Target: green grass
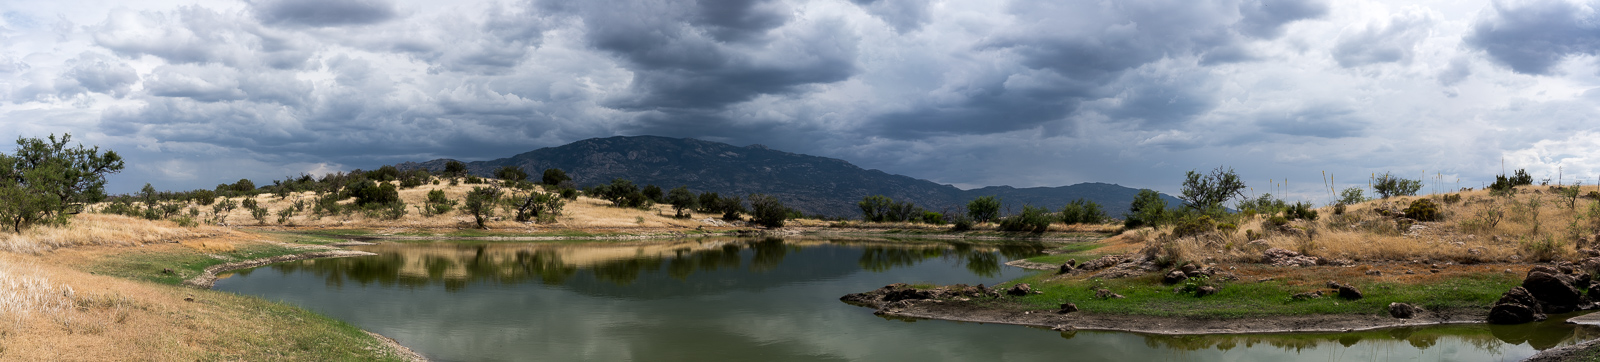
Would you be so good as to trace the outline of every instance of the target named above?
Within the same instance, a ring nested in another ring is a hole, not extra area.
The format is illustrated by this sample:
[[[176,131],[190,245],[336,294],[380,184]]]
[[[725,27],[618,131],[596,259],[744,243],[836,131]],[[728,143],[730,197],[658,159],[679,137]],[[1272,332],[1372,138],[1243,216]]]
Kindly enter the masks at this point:
[[[1286,285],[1280,281],[1235,281],[1220,284],[1219,294],[1200,298],[1188,293],[1173,293],[1174,286],[1162,284],[1158,275],[1110,280],[1078,280],[1063,282],[1041,282],[1054,273],[1038,273],[1006,283],[1002,287],[1024,282],[1045,293],[995,302],[997,307],[1027,309],[1053,309],[1066,302],[1075,303],[1081,311],[1096,313],[1184,317],[1229,318],[1292,315],[1339,314],[1384,314],[1391,302],[1408,303],[1432,310],[1444,308],[1484,308],[1494,302],[1505,291],[1520,284],[1518,276],[1502,273],[1486,273],[1462,276],[1433,283],[1404,284],[1387,282],[1351,282],[1366,295],[1363,299],[1351,301],[1330,295],[1317,299],[1295,301],[1290,299],[1290,295],[1320,289],[1316,287]],[[1105,288],[1127,297],[1123,299],[1098,299],[1093,296],[1097,288]]]
[[[197,250],[185,248],[160,252],[137,248],[105,259],[89,267],[90,271],[100,274],[172,285],[176,285],[187,279],[200,275],[206,267],[230,262],[300,253],[306,250],[303,250],[268,244],[255,244],[227,252],[212,253],[227,258],[227,260],[215,258]],[[170,269],[172,273],[165,273],[163,269]]]
[[[1076,260],[1080,263],[1087,262],[1100,257],[1101,255],[1092,251],[1105,245],[1092,242],[1081,242],[1068,244],[1054,249],[1056,253],[1054,254],[1028,258],[1026,260],[1032,262],[1050,264],[1062,264],[1069,260]]]
[[[301,234],[334,237],[363,236],[370,236],[374,233],[370,230],[360,229],[320,229],[316,230],[312,230],[297,233]]]
[[[240,317],[250,327],[238,328],[223,328],[214,340],[208,341],[213,348],[209,348],[203,360],[249,360],[254,361],[277,360],[326,361],[399,361],[397,356],[382,354],[389,350],[379,341],[352,325],[293,306],[251,297],[222,292],[200,291],[199,298],[211,301],[225,313]]]
[[[281,242],[312,245],[326,245],[348,241],[344,239],[311,233],[281,232],[283,231],[255,231],[260,234],[270,235]]]

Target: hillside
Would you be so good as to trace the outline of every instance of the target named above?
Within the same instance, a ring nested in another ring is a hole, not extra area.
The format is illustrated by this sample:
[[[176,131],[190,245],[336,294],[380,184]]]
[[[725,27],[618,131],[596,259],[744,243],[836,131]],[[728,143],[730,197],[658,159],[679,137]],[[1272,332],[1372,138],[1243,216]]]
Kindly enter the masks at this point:
[[[547,168],[561,168],[581,186],[606,183],[615,178],[624,178],[641,185],[652,184],[667,189],[683,185],[698,193],[707,191],[741,196],[758,193],[776,196],[788,206],[810,214],[850,217],[860,216],[856,203],[866,196],[884,195],[899,201],[909,201],[932,211],[956,211],[973,198],[994,195],[1003,199],[1003,210],[1020,210],[1023,205],[1043,206],[1056,209],[1077,198],[1084,198],[1101,204],[1110,216],[1116,217],[1125,212],[1138,190],[1111,184],[1089,183],[1058,187],[1015,188],[1007,186],[994,186],[971,190],[876,170],[863,169],[843,160],[773,150],[761,145],[741,147],[709,141],[648,136],[619,136],[584,140],[557,147],[549,147],[495,160],[466,162],[470,173],[487,177],[496,169],[506,166],[516,166],[537,177]],[[422,168],[441,172],[449,158],[418,163],[403,163],[396,166],[402,169]],[[1168,197],[1169,205],[1179,201]]]

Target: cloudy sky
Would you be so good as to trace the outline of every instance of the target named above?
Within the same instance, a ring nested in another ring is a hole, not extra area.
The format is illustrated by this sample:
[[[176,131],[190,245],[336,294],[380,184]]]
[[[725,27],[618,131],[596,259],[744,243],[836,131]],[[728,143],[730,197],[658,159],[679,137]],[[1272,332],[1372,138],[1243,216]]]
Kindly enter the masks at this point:
[[[37,137],[61,133],[123,154],[130,167],[112,178],[111,192],[132,192],[148,181],[163,189],[205,188],[246,177],[261,183],[282,177],[446,157],[467,160],[491,159],[588,138],[627,135],[689,137],[839,158],[859,165],[968,188],[988,185],[1049,186],[1101,181],[1175,192],[1186,170],[1233,166],[1259,194],[1288,178],[1291,198],[1327,202],[1322,175],[1331,173],[1339,188],[1363,184],[1372,172],[1392,171],[1439,187],[1478,186],[1505,167],[1595,185],[1600,173],[1600,44],[1600,1],[1121,0],[1115,1],[736,0],[492,1],[290,0],[72,1],[0,1],[0,138]]]

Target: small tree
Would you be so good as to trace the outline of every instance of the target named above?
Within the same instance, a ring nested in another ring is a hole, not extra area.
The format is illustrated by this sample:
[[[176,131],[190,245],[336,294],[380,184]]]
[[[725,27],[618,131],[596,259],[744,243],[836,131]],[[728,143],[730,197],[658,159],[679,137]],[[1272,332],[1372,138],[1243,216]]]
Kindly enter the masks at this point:
[[[1061,212],[1061,218],[1064,224],[1098,224],[1104,221],[1106,216],[1100,205],[1094,202],[1079,198],[1064,206]]]
[[[698,195],[698,205],[695,210],[707,213],[721,213],[721,196],[714,192],[704,192]]]
[[[443,173],[444,176],[451,179],[463,177],[467,174],[467,167],[463,162],[451,160],[446,163]]]
[[[869,222],[884,222],[888,220],[889,214],[894,205],[894,201],[888,197],[881,195],[865,196],[858,204],[863,214],[863,220]]]
[[[450,212],[459,201],[448,199],[443,190],[432,190],[428,192],[427,197],[422,214],[429,217]]]
[[[1148,189],[1142,189],[1130,205],[1130,212],[1124,215],[1125,227],[1132,228],[1147,226],[1155,227],[1165,222],[1167,218],[1167,204],[1158,192]]]
[[[497,179],[516,182],[526,180],[528,177],[527,173],[523,171],[519,168],[514,166],[505,166],[495,170],[495,176]]]
[[[728,196],[719,200],[719,208],[723,215],[724,220],[732,221],[739,220],[740,218],[739,214],[747,212],[743,204],[743,200],[737,196]]]
[[[1230,168],[1219,167],[1206,176],[1195,171],[1187,172],[1185,181],[1183,182],[1180,200],[1184,201],[1186,207],[1196,210],[1205,211],[1210,211],[1218,209],[1228,200],[1235,197],[1243,197],[1242,191],[1247,187]]]
[[[790,211],[778,200],[774,197],[768,195],[758,194],[753,194],[748,197],[751,207],[751,221],[757,224],[770,228],[776,228],[783,227]]]
[[[998,217],[1001,204],[1001,200],[994,196],[983,196],[975,199],[968,203],[967,207],[969,216],[976,222],[981,223],[992,221]]]
[[[256,190],[256,186],[251,180],[245,179],[241,179],[228,187],[228,188],[237,194],[243,194],[252,192]]]
[[[674,208],[676,218],[685,218],[684,210],[694,209],[698,207],[698,201],[694,194],[688,190],[686,185],[669,190],[665,200]]]
[[[1413,196],[1421,189],[1422,185],[1421,180],[1415,180],[1405,179],[1395,176],[1388,172],[1382,174],[1373,176],[1372,181],[1372,187],[1382,198],[1386,199],[1392,196]]]
[[[500,192],[497,188],[475,187],[466,195],[466,200],[462,208],[462,212],[467,214],[473,216],[477,227],[481,229],[487,229],[485,222],[494,215],[495,204],[499,201]]]
[[[1363,189],[1359,187],[1348,187],[1340,192],[1340,199],[1338,203],[1348,205],[1352,205],[1363,202],[1368,201],[1368,200],[1363,193]]]
[[[647,185],[643,188],[641,192],[644,197],[654,202],[660,203],[664,201],[664,195],[663,191],[660,187],[653,185]]]
[[[563,170],[556,168],[545,169],[542,176],[542,183],[546,185],[557,186],[563,183],[572,180]]]
[[[1035,233],[1042,233],[1048,230],[1051,220],[1047,209],[1030,206],[1024,206],[1022,213],[1003,218],[1000,222],[1000,229],[1004,231],[1023,231]]]
[[[68,216],[82,212],[85,206],[104,199],[105,175],[121,172],[125,162],[113,151],[100,152],[99,147],[87,148],[82,146],[66,147],[71,139],[70,134],[64,134],[58,139],[54,134],[45,139],[19,137],[16,142],[18,147],[12,155],[0,154],[0,217],[10,229],[19,233],[34,224],[65,224]]]

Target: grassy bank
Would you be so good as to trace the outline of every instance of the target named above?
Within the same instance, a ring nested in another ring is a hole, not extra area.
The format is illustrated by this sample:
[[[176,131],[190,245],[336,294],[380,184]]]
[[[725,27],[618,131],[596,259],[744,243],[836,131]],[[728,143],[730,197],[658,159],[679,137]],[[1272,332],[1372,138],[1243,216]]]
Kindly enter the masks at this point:
[[[314,247],[292,243],[305,237],[249,233],[205,228],[166,237],[86,243],[82,236],[108,233],[95,228],[112,225],[121,230],[129,226],[184,230],[190,229],[107,215],[84,215],[66,227],[43,229],[7,240],[14,249],[0,253],[0,329],[0,360],[292,360],[315,361],[362,360],[403,360],[394,349],[356,327],[292,306],[230,293],[181,287],[174,284],[199,274],[205,267],[228,262],[305,252]],[[45,250],[49,252],[30,253],[16,251]]]

